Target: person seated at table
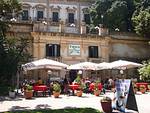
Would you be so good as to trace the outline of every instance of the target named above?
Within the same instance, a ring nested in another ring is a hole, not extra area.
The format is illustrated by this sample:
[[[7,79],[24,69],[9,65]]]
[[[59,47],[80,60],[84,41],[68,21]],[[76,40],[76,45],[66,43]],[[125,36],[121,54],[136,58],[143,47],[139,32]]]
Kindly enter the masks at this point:
[[[86,93],[91,93],[90,89],[89,91],[90,86],[90,82],[85,82],[85,86],[84,91]]]
[[[63,81],[63,88],[64,86],[63,92],[66,94],[70,93],[69,92],[69,82],[66,76],[65,77]]]
[[[21,84],[21,92],[23,93],[26,88],[26,85],[29,83],[27,79],[24,78],[24,79]]]
[[[38,78],[38,85],[42,85],[43,83],[42,79],[39,77]]]

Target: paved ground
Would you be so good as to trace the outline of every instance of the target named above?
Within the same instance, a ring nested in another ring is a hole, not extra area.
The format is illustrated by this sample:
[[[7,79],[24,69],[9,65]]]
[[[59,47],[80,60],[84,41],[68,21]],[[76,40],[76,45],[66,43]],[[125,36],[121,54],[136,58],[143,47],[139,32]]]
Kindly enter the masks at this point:
[[[5,99],[0,101],[0,112],[14,110],[18,110],[35,109],[41,109],[48,108],[53,109],[70,108],[76,107],[77,108],[84,107],[88,107],[97,109],[101,111],[102,111],[102,109],[100,103],[100,99],[105,95],[102,95],[98,97],[95,96],[90,94],[83,94],[83,97],[69,96],[65,95],[61,95],[59,99],[58,97],[57,99],[52,96],[53,97],[37,97],[29,100],[19,97],[15,99],[11,99],[6,97]],[[150,102],[150,93],[146,93],[148,94],[136,95],[136,98],[139,110],[139,113],[150,113],[150,106],[149,108]],[[107,96],[113,97],[113,94],[111,93],[106,93]],[[128,111],[126,112],[131,113],[136,113],[134,112]]]

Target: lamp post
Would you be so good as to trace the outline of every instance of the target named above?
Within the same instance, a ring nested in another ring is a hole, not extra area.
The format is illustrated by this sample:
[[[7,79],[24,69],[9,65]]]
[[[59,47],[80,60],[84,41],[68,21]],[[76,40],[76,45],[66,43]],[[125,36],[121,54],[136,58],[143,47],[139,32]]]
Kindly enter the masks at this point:
[[[101,21],[102,27],[104,23],[103,22],[104,15],[102,13],[101,17]]]
[[[13,18],[9,20],[13,22],[14,22],[18,21],[15,19],[15,15],[14,8],[12,12],[12,16]]]

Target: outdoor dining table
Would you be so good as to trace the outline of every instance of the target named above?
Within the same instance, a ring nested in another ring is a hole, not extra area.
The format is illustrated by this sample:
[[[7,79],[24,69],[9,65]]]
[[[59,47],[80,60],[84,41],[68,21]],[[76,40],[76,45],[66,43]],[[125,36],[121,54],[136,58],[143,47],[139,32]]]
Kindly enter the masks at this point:
[[[74,95],[74,91],[78,89],[79,87],[80,86],[76,84],[72,84],[70,85],[69,86],[69,87],[72,91],[72,95]]]
[[[136,85],[139,89],[141,85],[143,85],[147,88],[145,89],[148,90],[148,83],[142,82],[138,82],[140,83],[136,83]]]
[[[45,85],[37,85],[33,86],[34,93],[36,94],[36,97],[38,92],[42,92],[44,97],[45,95],[46,97],[46,92],[48,89],[49,88]]]
[[[89,87],[90,92],[91,91],[94,91],[95,84],[93,83],[91,83]],[[98,89],[101,90],[102,90],[102,84],[100,82],[98,85]]]

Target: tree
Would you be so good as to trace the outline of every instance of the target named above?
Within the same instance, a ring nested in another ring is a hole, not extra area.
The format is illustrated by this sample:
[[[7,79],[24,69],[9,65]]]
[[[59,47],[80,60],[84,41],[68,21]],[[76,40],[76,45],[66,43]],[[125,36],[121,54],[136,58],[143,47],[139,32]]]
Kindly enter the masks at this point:
[[[21,4],[17,1],[19,0],[0,0],[0,7],[1,5],[0,10],[0,16],[1,20],[4,19],[2,20],[10,19],[16,16],[18,16],[18,15],[21,10]]]
[[[135,8],[133,0],[97,0],[94,5],[92,5],[91,9],[90,7],[90,11],[92,22],[93,25],[96,26],[100,24],[104,24],[104,26],[109,28],[110,29],[114,31],[117,28],[119,28],[119,30],[124,31],[128,31],[132,30],[132,25],[131,18],[134,11],[134,6]],[[101,15],[103,15],[103,19],[102,17]]]
[[[145,9],[144,11],[140,11],[140,12],[136,17],[135,15],[132,19],[134,23],[135,27],[135,29],[136,33],[142,36],[146,37],[150,36],[150,9]]]
[[[148,0],[145,0],[137,2],[136,10],[133,15],[132,19],[134,24],[135,32],[140,35],[146,37],[150,36],[150,1]]]
[[[143,63],[143,67],[138,70],[142,80],[145,81],[150,82],[150,60],[148,61],[144,61]]]
[[[16,75],[16,73],[21,62],[26,61],[30,58],[31,55],[27,52],[28,46],[28,44],[29,40],[24,38],[25,37],[9,37],[6,35],[7,31],[9,28],[10,21],[7,22],[6,19],[7,19],[14,16],[14,11],[17,12],[19,12],[21,7],[17,0],[1,0],[0,3],[0,23],[0,81],[5,83],[10,84],[11,78]],[[17,15],[16,13],[15,15]]]

